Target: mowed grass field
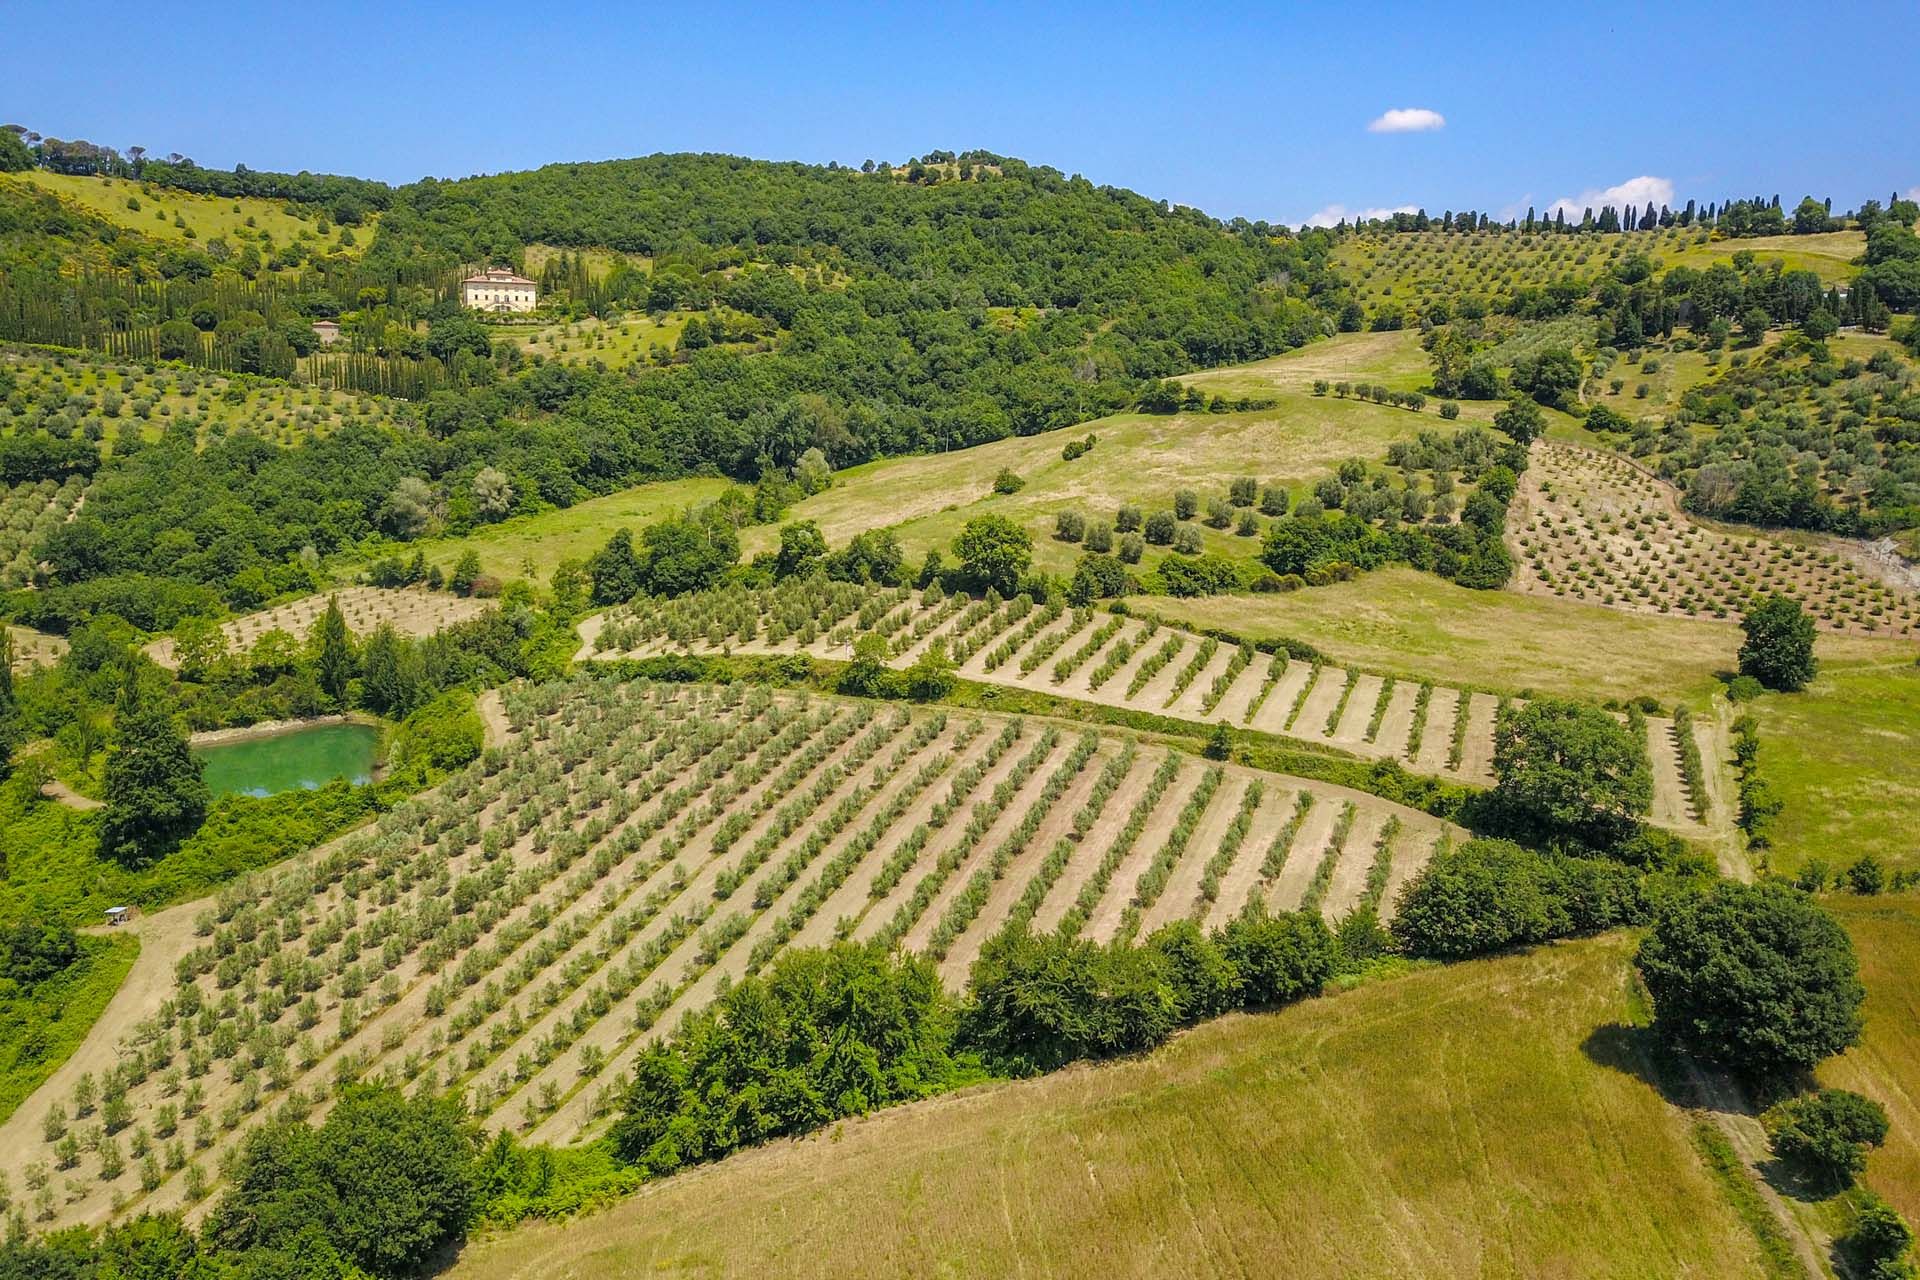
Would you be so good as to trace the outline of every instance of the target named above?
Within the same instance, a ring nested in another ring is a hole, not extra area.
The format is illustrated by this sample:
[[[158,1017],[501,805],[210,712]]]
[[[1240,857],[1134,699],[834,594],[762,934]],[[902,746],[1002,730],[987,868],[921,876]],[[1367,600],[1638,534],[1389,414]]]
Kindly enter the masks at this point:
[[[1829,655],[1814,682],[1802,693],[1764,696],[1752,707],[1761,724],[1761,769],[1786,805],[1773,827],[1773,865],[1790,874],[1812,857],[1825,858],[1836,870],[1871,852],[1892,866],[1920,866],[1920,834],[1915,821],[1920,812],[1920,777],[1914,765],[1920,758],[1920,673],[1913,645],[1882,644],[1878,660],[1836,660],[1825,642],[1817,651]]]
[[[1876,898],[1834,897],[1827,902],[1854,940],[1868,994],[1862,1043],[1819,1069],[1822,1084],[1853,1089],[1878,1099],[1886,1108],[1893,1126],[1886,1145],[1871,1155],[1865,1177],[1867,1184],[1888,1197],[1910,1221],[1920,1217],[1920,982],[1920,897],[1909,895]]]
[[[799,1142],[777,1144],[659,1184],[603,1215],[473,1243],[447,1274],[457,1280],[521,1280],[608,1276],[1117,1276],[1674,1277],[1760,1274],[1754,1247],[1689,1147],[1687,1120],[1608,1053],[1587,1051],[1630,1017],[1629,938],[1609,937],[1403,977],[1265,1015],[1236,1015],[1198,1028],[1148,1056],[883,1112]]]
[[[371,243],[377,214],[369,214],[366,224],[354,230],[355,246],[342,245],[343,226],[331,223],[325,236],[318,232],[318,220],[295,217],[283,202],[250,197],[224,198],[159,187],[148,188],[136,180],[108,177],[68,175],[35,169],[0,178],[31,184],[65,197],[111,223],[158,239],[193,243],[202,249],[210,238],[225,237],[237,251],[240,243],[267,234],[276,245],[311,239],[319,253],[357,253]],[[129,198],[139,201],[137,210],[127,207]]]
[[[544,584],[562,559],[585,559],[603,546],[616,530],[627,528],[637,536],[644,526],[719,497],[733,482],[716,478],[691,478],[634,487],[565,508],[507,520],[462,537],[425,540],[402,548],[409,557],[418,548],[430,562],[449,572],[468,548],[478,553],[483,572],[503,580],[529,576]]]
[[[865,529],[891,526],[913,562],[931,547],[945,551],[968,520],[983,514],[1002,514],[1024,526],[1034,538],[1036,567],[1069,574],[1083,548],[1053,539],[1055,513],[1070,508],[1109,522],[1121,503],[1134,503],[1147,512],[1171,509],[1175,490],[1192,487],[1202,500],[1225,495],[1231,478],[1244,474],[1291,489],[1294,499],[1348,457],[1381,461],[1389,444],[1426,430],[1451,429],[1432,409],[1422,413],[1329,397],[1293,396],[1271,410],[1227,414],[1123,415],[1029,437],[1015,437],[957,451],[876,462],[836,473],[833,487],[793,507],[788,520],[816,520],[830,545],[837,547]],[[1260,539],[1202,527],[1209,552],[1245,558],[1258,554]],[[1062,446],[1089,433],[1099,437],[1094,451],[1072,462],[1062,461]],[[776,530],[748,530],[742,541],[748,555],[777,544]],[[994,494],[994,479],[1007,468],[1027,482],[1016,495]],[[1149,548],[1147,564],[1158,558],[1160,548]]]
[[[1681,265],[1702,271],[1720,262],[1730,263],[1735,254],[1750,251],[1758,262],[1784,261],[1787,270],[1808,270],[1817,273],[1825,285],[1844,284],[1858,269],[1851,264],[1865,253],[1866,239],[1864,232],[1853,230],[1810,234],[1710,240],[1706,244],[1689,243],[1677,251],[1664,247],[1658,256],[1667,270]]]

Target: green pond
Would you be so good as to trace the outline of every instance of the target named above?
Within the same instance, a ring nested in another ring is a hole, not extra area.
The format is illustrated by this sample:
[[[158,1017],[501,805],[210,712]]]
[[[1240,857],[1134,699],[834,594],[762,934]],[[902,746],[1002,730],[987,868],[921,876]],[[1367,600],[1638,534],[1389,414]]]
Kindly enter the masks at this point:
[[[299,788],[317,788],[339,777],[356,784],[370,782],[375,762],[379,730],[369,725],[334,723],[194,748],[194,755],[203,762],[205,780],[214,795],[241,794],[259,797]]]

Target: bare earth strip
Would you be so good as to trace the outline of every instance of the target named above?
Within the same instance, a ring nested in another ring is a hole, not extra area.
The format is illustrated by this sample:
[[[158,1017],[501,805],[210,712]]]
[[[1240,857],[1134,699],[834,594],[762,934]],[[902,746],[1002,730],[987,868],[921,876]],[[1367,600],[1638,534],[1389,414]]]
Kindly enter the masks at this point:
[[[1419,688],[1418,681],[1399,680],[1392,691],[1374,746],[1387,756],[1395,759],[1404,756],[1410,738]]]
[[[834,894],[827,899],[794,938],[792,945],[800,947],[825,946],[834,940],[840,920],[857,921],[870,902],[869,890],[882,867],[898,847],[926,819],[937,804],[947,796],[953,777],[984,755],[996,733],[991,729],[984,729],[961,751],[945,774],[926,789]],[[939,742],[937,749],[952,749]]]
[[[1331,922],[1337,921],[1358,903],[1364,892],[1368,875],[1376,856],[1378,843],[1390,815],[1384,810],[1363,805],[1358,809],[1322,905],[1323,915]]]
[[[1318,866],[1328,849],[1342,806],[1337,798],[1321,793],[1316,790],[1316,802],[1295,834],[1285,865],[1268,890],[1267,902],[1270,909],[1277,911],[1293,910],[1299,906]]]
[[[1200,887],[1207,862],[1218,852],[1222,839],[1237,813],[1253,777],[1228,775],[1216,790],[1194,831],[1185,853],[1177,864],[1160,896],[1142,921],[1141,935],[1145,935],[1164,924],[1189,917],[1201,899]]]
[[[1237,653],[1235,646],[1221,644],[1211,660],[1198,674],[1186,690],[1166,709],[1166,713],[1181,718],[1199,720],[1205,717],[1204,706],[1216,678],[1223,674]]]
[[[1316,741],[1326,742],[1331,740],[1325,728],[1328,717],[1338,703],[1351,674],[1344,669],[1331,666],[1321,668],[1320,677],[1309,693],[1293,726],[1292,732],[1294,736]]]
[[[1073,737],[1062,733],[1059,740],[974,846],[964,861],[952,871],[902,940],[902,945],[909,951],[924,952],[934,929],[954,898],[961,893],[976,870],[987,864],[994,849],[1007,839],[1033,805],[1050,777],[1072,751]]]
[[[1649,718],[1646,723],[1647,747],[1652,767],[1653,787],[1652,821],[1664,826],[1677,827],[1694,825],[1689,808],[1685,783],[1680,769],[1673,722],[1667,719]]]
[[[1362,752],[1367,751],[1366,733],[1384,685],[1382,676],[1361,673],[1353,678],[1353,688],[1332,738],[1338,745]]]
[[[1053,931],[1077,899],[1080,891],[1118,837],[1138,796],[1146,788],[1159,765],[1159,756],[1154,753],[1143,751],[1138,753],[1132,766],[1085,837],[1080,841],[1061,876],[1036,911],[1032,924],[1036,932]]]
[[[1499,699],[1488,693],[1474,693],[1470,702],[1468,727],[1464,740],[1459,775],[1483,785],[1491,784],[1493,779],[1492,767],[1495,720]]]
[[[911,897],[918,881],[937,861],[939,856],[957,842],[965,829],[974,806],[990,797],[995,787],[1011,773],[1027,750],[1031,749],[1035,736],[1030,732],[1005,752],[949,817],[943,827],[932,833],[913,868],[880,900],[872,902],[853,930],[854,939],[865,941],[883,928],[902,904]],[[943,800],[950,792],[952,784],[950,776],[933,790]],[[990,737],[994,731],[990,728],[982,737]]]
[[[1379,917],[1384,922],[1391,920],[1396,911],[1400,896],[1405,887],[1432,858],[1445,836],[1441,829],[1404,828],[1396,845],[1393,866],[1379,905]]]
[[[1135,843],[1117,869],[1090,917],[1082,935],[1103,943],[1114,937],[1127,906],[1132,902],[1140,875],[1149,866],[1174,826],[1180,813],[1202,778],[1204,770],[1197,762],[1183,762],[1183,767],[1161,798]]]
[[[1285,734],[1287,721],[1314,671],[1311,663],[1288,658],[1285,671],[1257,713],[1251,727],[1257,731],[1275,734]]]
[[[1431,690],[1427,718],[1414,768],[1419,772],[1437,774],[1446,772],[1455,721],[1460,709],[1460,692],[1452,688],[1437,686]]]
[[[1258,696],[1265,682],[1266,673],[1270,663],[1279,660],[1263,654],[1256,654],[1217,703],[1210,718],[1236,724],[1245,723],[1251,700]]]
[[[1075,813],[1085,804],[1113,750],[1097,751],[1050,811],[1023,851],[1011,861],[1005,873],[995,882],[983,908],[959,938],[955,939],[939,966],[942,979],[955,989],[960,989],[982,945],[1000,929],[1032,877],[1059,840],[1069,835]],[[1117,797],[1109,799],[1109,805],[1119,804]]]
[[[1204,903],[1204,927],[1210,930],[1223,926],[1241,910],[1258,879],[1267,850],[1297,803],[1298,788],[1281,784],[1281,779],[1269,779],[1246,840],[1220,880],[1218,895],[1212,903]]]

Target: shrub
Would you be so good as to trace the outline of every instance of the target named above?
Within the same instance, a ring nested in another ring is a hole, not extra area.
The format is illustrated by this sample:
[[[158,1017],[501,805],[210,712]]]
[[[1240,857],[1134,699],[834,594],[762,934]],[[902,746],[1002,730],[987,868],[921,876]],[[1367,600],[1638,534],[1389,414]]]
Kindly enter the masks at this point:
[[[1177,519],[1183,521],[1192,519],[1198,510],[1199,499],[1197,493],[1190,489],[1178,489],[1174,495],[1174,514]]]
[[[1076,511],[1064,510],[1056,514],[1055,535],[1058,540],[1074,543],[1081,541],[1085,534],[1086,523],[1083,515]]]
[[[1177,524],[1176,518],[1173,512],[1159,511],[1146,518],[1144,528],[1145,538],[1148,543],[1155,545],[1168,545],[1172,543]]]
[[[1560,909],[1551,870],[1542,856],[1506,841],[1477,840],[1440,852],[1402,892],[1391,931],[1402,949],[1415,957],[1454,960],[1542,941],[1568,930],[1564,914]]]
[[[1790,1099],[1774,1106],[1764,1118],[1773,1152],[1783,1159],[1801,1166],[1826,1185],[1844,1185],[1865,1168],[1868,1149],[1882,1145],[1890,1128],[1886,1112],[1877,1102],[1844,1089],[1822,1089],[1816,1094]]]
[[[1003,469],[996,475],[993,485],[993,492],[1002,495],[1010,495],[1018,492],[1024,487],[1025,481],[1010,469]]]
[[[1886,873],[1883,865],[1873,854],[1866,854],[1849,866],[1845,874],[1847,886],[1853,893],[1870,896],[1883,892],[1886,886]]]
[[[316,1128],[298,1119],[277,1123],[253,1133],[242,1150],[227,1193],[211,1213],[204,1236],[224,1249],[297,1253],[310,1260],[315,1251],[377,1275],[412,1273],[467,1224],[476,1198],[475,1162],[479,1146],[478,1131],[454,1101],[406,1098],[395,1089],[348,1085],[324,1124]],[[318,1268],[311,1274],[335,1274]]]
[[[1122,505],[1117,511],[1114,521],[1115,530],[1123,533],[1141,530],[1143,517],[1140,509],[1132,505]]]
[[[1902,1261],[1914,1240],[1913,1230],[1883,1198],[1872,1192],[1863,1192],[1861,1196],[1853,1230],[1840,1242],[1842,1250],[1854,1263],[1855,1273],[1873,1280],[1902,1280],[1913,1275],[1912,1270]]]
[[[1229,491],[1230,502],[1234,507],[1243,508],[1253,506],[1258,494],[1258,481],[1253,476],[1240,476],[1231,481]]]
[[[1286,514],[1289,506],[1289,493],[1283,486],[1268,486],[1262,490],[1259,507],[1262,513],[1271,516],[1280,516]]]
[[[1206,522],[1209,526],[1219,529],[1227,529],[1234,519],[1234,506],[1228,499],[1216,497],[1208,500]]]
[[[1112,527],[1102,521],[1094,520],[1086,524],[1084,544],[1088,551],[1103,554],[1111,552],[1114,544]]]
[[[1178,525],[1174,532],[1171,545],[1174,552],[1184,555],[1199,555],[1204,547],[1204,539],[1199,530],[1189,525]]]
[[[1125,564],[1138,564],[1143,556],[1145,544],[1140,535],[1135,533],[1128,533],[1119,539],[1117,551],[1118,558]]]
[[[1172,987],[1176,1017],[1184,1023],[1213,1017],[1233,1007],[1238,981],[1237,972],[1220,944],[1206,935],[1193,921],[1178,921],[1164,926],[1148,937],[1144,943],[1165,958],[1165,971]]]
[[[1760,1076],[1807,1069],[1858,1041],[1863,994],[1852,944],[1843,929],[1812,900],[1783,883],[1742,884],[1722,881],[1709,892],[1676,894],[1661,905],[1650,932],[1639,948],[1637,962],[1655,1003],[1656,1026],[1675,1044],[1712,1063]]]
[[[1219,936],[1222,950],[1235,975],[1235,998],[1242,1006],[1271,1006],[1315,993],[1333,974],[1335,950],[1332,936],[1319,912],[1307,911],[1270,915],[1259,907],[1229,923]]]

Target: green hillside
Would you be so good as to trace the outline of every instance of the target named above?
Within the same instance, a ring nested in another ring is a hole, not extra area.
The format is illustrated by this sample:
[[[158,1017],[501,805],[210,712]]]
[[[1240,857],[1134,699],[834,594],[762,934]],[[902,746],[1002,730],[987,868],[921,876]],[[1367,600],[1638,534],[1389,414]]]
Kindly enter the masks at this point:
[[[1195,1030],[1146,1057],[894,1110],[664,1182],[606,1213],[469,1244],[448,1274],[455,1280],[642,1274],[680,1277],[755,1274],[868,1276],[1042,1273],[1059,1277],[1321,1275],[1461,1276],[1758,1274],[1755,1245],[1690,1146],[1688,1121],[1637,1076],[1625,940],[1608,938],[1381,983],[1274,1014],[1231,1017]]]

